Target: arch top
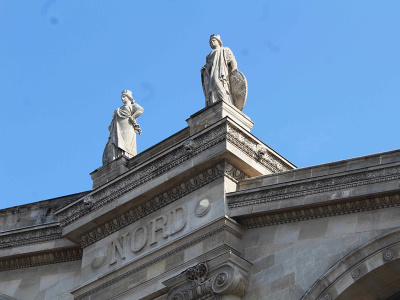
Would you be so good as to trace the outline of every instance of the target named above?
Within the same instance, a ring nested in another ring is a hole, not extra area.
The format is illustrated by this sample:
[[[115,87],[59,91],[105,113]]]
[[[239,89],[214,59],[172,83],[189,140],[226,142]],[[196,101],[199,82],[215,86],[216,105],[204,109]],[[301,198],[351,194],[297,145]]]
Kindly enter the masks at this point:
[[[302,297],[301,300],[325,300],[370,299],[384,299],[389,297],[400,290],[398,283],[400,280],[400,230],[397,229],[367,242],[356,249],[341,259],[319,278]]]

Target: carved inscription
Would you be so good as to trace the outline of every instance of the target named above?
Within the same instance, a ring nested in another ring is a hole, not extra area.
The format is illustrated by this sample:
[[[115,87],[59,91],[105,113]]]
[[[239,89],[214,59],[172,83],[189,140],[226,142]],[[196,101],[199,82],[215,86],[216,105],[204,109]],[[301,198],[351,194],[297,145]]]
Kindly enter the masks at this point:
[[[161,244],[169,237],[183,230],[187,222],[187,211],[185,206],[181,205],[171,210],[152,219],[145,225],[139,226],[130,231],[125,233],[119,237],[112,240],[108,245],[109,261],[109,265],[112,265],[127,258],[132,256],[132,254],[136,255],[147,246],[154,247]]]

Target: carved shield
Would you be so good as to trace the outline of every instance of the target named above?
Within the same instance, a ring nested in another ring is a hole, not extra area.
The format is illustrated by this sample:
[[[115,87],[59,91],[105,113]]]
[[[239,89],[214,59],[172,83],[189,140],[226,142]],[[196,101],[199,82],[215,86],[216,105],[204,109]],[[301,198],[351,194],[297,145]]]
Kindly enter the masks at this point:
[[[238,70],[233,71],[230,76],[231,91],[233,99],[234,105],[241,111],[243,110],[247,97],[247,93],[248,89],[247,85],[247,81],[244,75]]]

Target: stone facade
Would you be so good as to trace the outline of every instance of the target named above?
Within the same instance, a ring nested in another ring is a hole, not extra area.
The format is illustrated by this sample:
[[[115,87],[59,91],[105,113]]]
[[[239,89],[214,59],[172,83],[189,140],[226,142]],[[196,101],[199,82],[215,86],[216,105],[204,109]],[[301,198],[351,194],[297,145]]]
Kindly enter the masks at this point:
[[[224,102],[218,102],[191,116],[187,121],[188,127],[132,158],[122,156],[92,172],[93,191],[6,209],[0,211],[0,299],[42,299],[83,300],[122,299],[190,300],[201,299],[235,300],[242,299],[387,299],[399,292],[400,268],[400,150],[393,151],[300,169],[251,134],[253,122],[237,108]]]

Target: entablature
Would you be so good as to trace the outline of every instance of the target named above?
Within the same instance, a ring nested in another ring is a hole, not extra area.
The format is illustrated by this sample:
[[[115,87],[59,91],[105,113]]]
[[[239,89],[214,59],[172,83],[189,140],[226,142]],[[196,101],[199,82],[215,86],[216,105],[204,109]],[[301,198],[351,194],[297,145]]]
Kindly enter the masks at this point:
[[[56,212],[65,236],[76,242],[80,241],[83,246],[91,242],[96,234],[94,230],[108,223],[113,228],[119,228],[125,224],[125,219],[131,222],[140,218],[170,202],[175,198],[189,193],[206,182],[203,177],[227,176],[236,181],[250,177],[293,169],[295,166],[259,140],[249,132],[249,128],[245,129],[231,118],[229,114],[218,120],[213,120],[202,129],[172,145],[168,141],[168,147],[163,148],[161,142],[159,148],[164,150],[145,161],[135,164],[132,168],[108,183],[103,185],[81,198]],[[221,109],[230,105],[223,103],[220,103],[201,112],[205,113],[216,108]],[[114,225],[110,223],[114,220],[116,215],[121,219]],[[91,232],[95,235],[89,236],[83,237]],[[229,169],[235,169],[234,175]],[[221,169],[221,163],[226,164]]]
[[[236,219],[244,226],[248,228],[291,222],[381,208],[400,205],[400,151],[397,150],[339,162],[307,168],[241,181],[239,185],[243,188],[252,186],[252,188],[244,189],[226,194],[230,216]]]

